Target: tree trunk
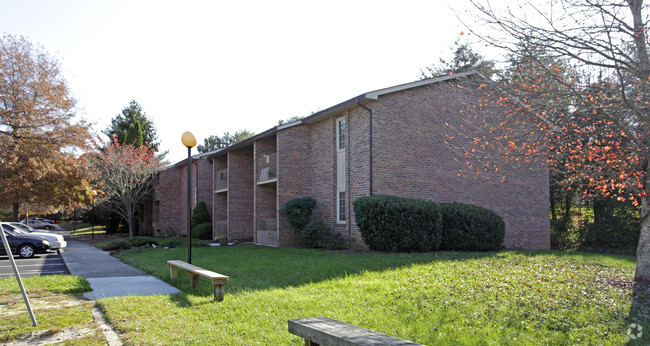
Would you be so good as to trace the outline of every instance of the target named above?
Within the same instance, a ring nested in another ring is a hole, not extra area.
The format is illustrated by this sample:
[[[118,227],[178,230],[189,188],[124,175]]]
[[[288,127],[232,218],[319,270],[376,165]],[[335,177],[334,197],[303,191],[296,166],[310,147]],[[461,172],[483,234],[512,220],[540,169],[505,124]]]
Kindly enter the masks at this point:
[[[643,288],[650,287],[650,219],[649,215],[650,209],[650,196],[644,194],[641,199],[642,200],[641,217],[641,227],[636,257],[637,257],[635,280],[636,285]],[[650,184],[650,165],[646,164],[646,174],[645,191],[647,191]]]
[[[12,215],[13,221],[17,222],[21,221],[19,219],[19,203],[13,203],[12,208],[13,206]]]
[[[129,236],[130,238],[134,237],[135,226],[134,217],[134,212],[133,208],[129,207],[128,210],[128,221],[127,219],[129,231]]]
[[[650,286],[650,217],[648,217],[647,208],[645,214],[642,218],[641,231],[637,251],[637,259],[635,280],[637,285],[640,285],[646,287]]]

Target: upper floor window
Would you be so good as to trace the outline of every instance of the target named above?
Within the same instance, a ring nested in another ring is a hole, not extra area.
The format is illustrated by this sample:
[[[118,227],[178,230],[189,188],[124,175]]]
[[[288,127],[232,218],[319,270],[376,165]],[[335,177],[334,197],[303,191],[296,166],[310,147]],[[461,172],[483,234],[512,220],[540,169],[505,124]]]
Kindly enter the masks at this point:
[[[346,133],[346,128],[345,126],[346,122],[344,118],[340,118],[342,119],[337,120],[337,149],[340,150],[344,150],[346,149],[345,145]]]

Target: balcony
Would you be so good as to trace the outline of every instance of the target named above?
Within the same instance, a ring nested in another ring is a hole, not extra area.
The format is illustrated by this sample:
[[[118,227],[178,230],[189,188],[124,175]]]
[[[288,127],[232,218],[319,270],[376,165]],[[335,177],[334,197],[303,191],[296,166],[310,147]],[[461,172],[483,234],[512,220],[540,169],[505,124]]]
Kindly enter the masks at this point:
[[[213,239],[217,240],[219,236],[224,235],[228,236],[228,222],[226,221],[217,221],[214,223],[213,232]]]
[[[262,155],[258,158],[257,173],[257,184],[260,185],[269,183],[273,183],[277,181],[277,153],[269,154]]]
[[[224,170],[220,170],[216,172],[215,179],[215,184],[214,189],[215,193],[219,193],[226,192],[228,189],[228,171],[229,170],[225,169]]]
[[[256,243],[260,245],[277,245],[277,219],[257,219],[257,232]]]

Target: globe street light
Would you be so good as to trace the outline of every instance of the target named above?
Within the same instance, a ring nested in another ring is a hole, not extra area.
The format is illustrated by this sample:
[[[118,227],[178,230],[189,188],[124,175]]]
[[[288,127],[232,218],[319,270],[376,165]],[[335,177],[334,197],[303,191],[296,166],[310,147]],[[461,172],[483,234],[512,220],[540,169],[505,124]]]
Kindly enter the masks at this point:
[[[192,263],[191,258],[191,148],[195,146],[197,142],[194,136],[191,132],[187,131],[183,133],[181,138],[183,145],[187,147],[188,151],[187,170],[187,218],[186,222],[188,242],[188,263],[191,264]]]

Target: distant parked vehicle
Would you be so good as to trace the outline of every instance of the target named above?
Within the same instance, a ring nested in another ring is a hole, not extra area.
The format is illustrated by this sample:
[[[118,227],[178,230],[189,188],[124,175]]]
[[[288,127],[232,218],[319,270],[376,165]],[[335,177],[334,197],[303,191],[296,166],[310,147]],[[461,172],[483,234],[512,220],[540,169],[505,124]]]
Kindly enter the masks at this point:
[[[38,236],[47,239],[51,244],[51,250],[56,250],[67,247],[67,242],[65,241],[63,236],[55,233],[51,232],[44,231],[40,232],[31,228],[29,229],[23,229],[17,225],[20,223],[6,223],[2,223],[3,228],[13,232],[13,233],[34,236]]]
[[[41,229],[50,230],[55,228],[56,226],[52,224],[33,219],[30,218],[29,221],[28,225],[33,228],[37,229]],[[24,224],[26,220],[22,219],[24,220],[19,221]]]
[[[38,230],[23,223],[19,222],[9,222],[9,224],[22,230],[24,230],[30,232],[38,232],[54,234],[60,234],[54,231]]]
[[[38,217],[36,217],[32,219],[34,219],[40,221],[44,223],[55,224],[55,221],[50,219],[40,218]]]
[[[10,246],[12,254],[17,254],[21,257],[26,258],[31,258],[37,253],[47,253],[51,246],[50,242],[42,237],[18,234],[5,229],[4,232]],[[6,255],[4,245],[0,247],[0,254]]]

